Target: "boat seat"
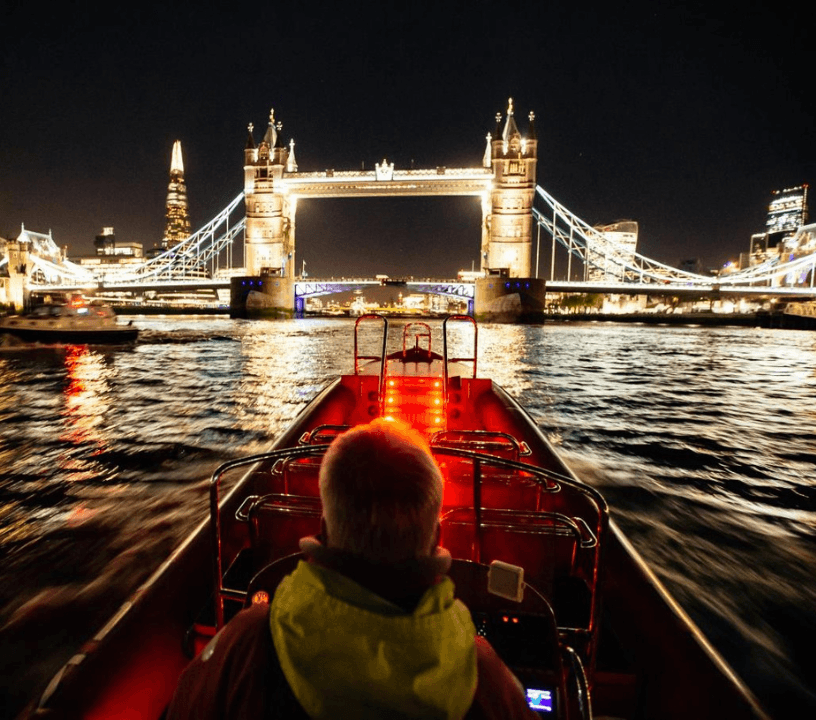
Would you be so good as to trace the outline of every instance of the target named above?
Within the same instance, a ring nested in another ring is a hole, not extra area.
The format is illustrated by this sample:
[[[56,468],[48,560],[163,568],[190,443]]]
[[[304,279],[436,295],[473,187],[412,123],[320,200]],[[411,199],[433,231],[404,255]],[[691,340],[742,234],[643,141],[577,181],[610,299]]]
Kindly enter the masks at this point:
[[[441,543],[454,557],[473,560],[484,563],[500,560],[524,567],[525,580],[535,585],[553,603],[559,598],[569,596],[576,599],[581,593],[574,586],[582,583],[585,596],[590,592],[583,582],[576,562],[581,553],[594,552],[596,542],[589,528],[581,521],[559,513],[547,512],[526,512],[490,509],[482,509],[480,530],[477,538],[475,511],[471,508],[454,508],[444,513],[441,519]],[[588,621],[589,603],[585,597],[581,604],[586,610],[580,613],[582,624]],[[572,619],[576,619],[576,608],[573,608]]]
[[[319,496],[319,473],[323,455],[311,455],[300,457],[288,457],[277,460],[271,469],[269,479],[270,483],[267,492],[302,496],[315,497]]]
[[[319,497],[276,494],[269,494],[254,501],[247,513],[249,525],[249,532],[255,567],[259,568],[272,561],[299,551],[299,540],[304,537],[318,534],[321,528],[322,506]]]
[[[533,474],[485,462],[481,464],[480,503],[482,507],[502,509],[539,509],[541,505],[541,496],[545,491],[537,478]],[[445,480],[443,507],[472,507],[474,503],[474,482],[475,472],[473,460],[437,453],[436,459]]]

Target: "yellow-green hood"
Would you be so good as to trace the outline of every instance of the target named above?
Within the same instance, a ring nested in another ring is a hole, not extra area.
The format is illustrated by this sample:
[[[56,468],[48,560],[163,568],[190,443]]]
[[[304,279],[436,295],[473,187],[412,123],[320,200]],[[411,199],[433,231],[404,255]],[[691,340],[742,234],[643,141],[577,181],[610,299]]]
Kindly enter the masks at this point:
[[[281,667],[299,703],[312,718],[462,718],[473,701],[477,678],[475,631],[468,609],[454,597],[453,583],[448,577],[427,590],[411,615],[342,575],[324,567],[301,561],[294,572],[279,585],[271,605],[270,620],[272,636]]]

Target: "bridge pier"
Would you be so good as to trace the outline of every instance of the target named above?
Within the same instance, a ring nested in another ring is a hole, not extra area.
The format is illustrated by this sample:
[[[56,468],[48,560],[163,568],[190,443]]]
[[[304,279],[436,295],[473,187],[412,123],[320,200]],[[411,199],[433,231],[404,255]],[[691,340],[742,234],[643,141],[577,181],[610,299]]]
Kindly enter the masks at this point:
[[[292,278],[275,275],[266,274],[262,275],[235,277],[231,279],[230,288],[230,318],[259,318],[282,319],[294,317],[295,311],[294,284]]]
[[[482,278],[477,278],[475,283],[474,306],[473,317],[480,322],[500,322],[505,323],[542,321],[544,317],[546,293],[546,283],[544,279],[534,278],[509,277],[500,275],[493,275]]]

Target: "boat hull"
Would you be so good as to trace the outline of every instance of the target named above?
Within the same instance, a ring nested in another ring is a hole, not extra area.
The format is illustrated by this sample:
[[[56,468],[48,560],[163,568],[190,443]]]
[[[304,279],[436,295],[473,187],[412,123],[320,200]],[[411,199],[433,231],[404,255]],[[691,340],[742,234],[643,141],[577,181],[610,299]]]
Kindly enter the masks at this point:
[[[124,326],[120,328],[99,330],[83,329],[52,329],[0,326],[1,331],[25,343],[58,344],[126,344],[136,340],[139,332],[137,328]]]

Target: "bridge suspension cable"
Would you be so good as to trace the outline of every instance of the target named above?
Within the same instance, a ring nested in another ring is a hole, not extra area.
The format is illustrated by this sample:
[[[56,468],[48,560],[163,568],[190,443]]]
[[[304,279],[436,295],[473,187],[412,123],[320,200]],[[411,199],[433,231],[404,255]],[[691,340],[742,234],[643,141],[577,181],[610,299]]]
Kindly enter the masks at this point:
[[[211,220],[183,241],[142,262],[118,265],[108,264],[85,266],[66,260],[61,263],[56,263],[34,255],[30,256],[32,267],[28,274],[32,285],[43,289],[72,286],[79,287],[102,284],[114,284],[120,287],[131,285],[141,285],[152,282],[193,280],[215,276],[221,269],[228,270],[232,268],[234,242],[245,229],[245,215],[230,222],[231,216],[243,199],[243,191]]]
[[[536,194],[544,204],[543,210],[533,207],[533,216],[539,227],[543,228],[563,247],[567,249],[570,259],[577,258],[587,267],[594,267],[622,283],[663,284],[667,282],[689,286],[711,286],[713,282],[719,285],[738,286],[778,282],[780,278],[794,278],[811,273],[811,279],[816,261],[816,251],[783,262],[775,258],[752,267],[715,278],[682,270],[654,260],[621,246],[604,233],[592,227],[566,208],[540,186],[536,186]],[[551,274],[554,274],[554,254],[551,263]],[[810,232],[816,232],[816,227],[810,226]]]

